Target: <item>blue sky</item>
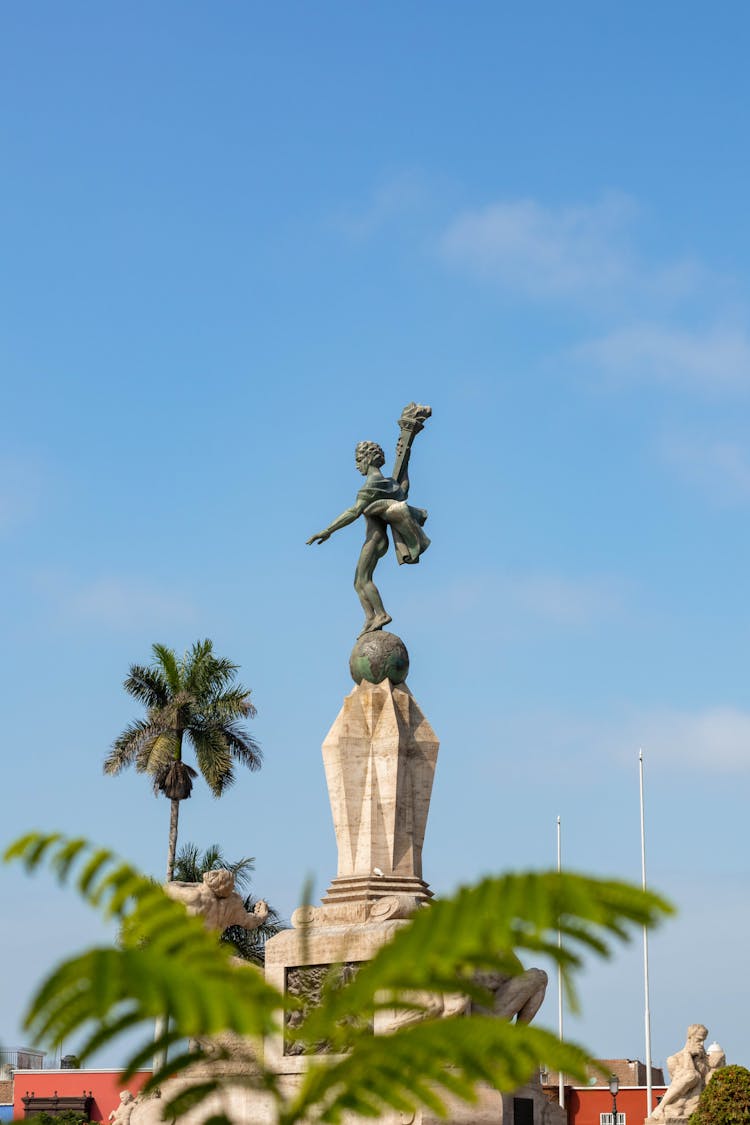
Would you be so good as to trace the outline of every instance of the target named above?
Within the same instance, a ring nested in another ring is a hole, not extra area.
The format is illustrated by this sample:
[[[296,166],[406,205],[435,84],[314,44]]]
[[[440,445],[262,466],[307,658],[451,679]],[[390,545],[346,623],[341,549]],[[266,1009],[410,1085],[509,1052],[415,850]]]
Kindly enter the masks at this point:
[[[748,565],[750,338],[746,49],[750,16],[742,3],[518,5],[374,4],[37,3],[6,3],[0,15],[0,373],[0,520],[4,696],[3,839],[35,826],[87,834],[159,875],[163,870],[169,812],[141,777],[103,778],[100,765],[114,736],[137,712],[120,683],[156,640],[182,650],[203,635],[239,664],[259,710],[253,726],[267,761],[217,804],[200,785],[182,813],[182,838],[256,856],[256,888],[289,915],[308,873],[322,895],[336,862],[319,746],[350,687],[346,662],[361,616],[350,584],[362,529],[349,527],[319,548],[304,541],[349,504],[358,486],[352,447],[365,437],[392,448],[401,406],[416,398],[435,412],[414,450],[411,499],[429,510],[430,550],[418,568],[396,568],[392,553],[378,568],[378,584],[413,659],[409,685],[443,741],[425,850],[425,876],[439,894],[489,871],[554,863],[556,815],[562,816],[565,864],[595,873],[640,878],[637,748],[646,752],[649,876],[681,912],[652,939],[653,1058],[662,1063],[699,1019],[736,1063],[750,1060],[744,976],[750,883],[746,838],[750,738]],[[0,1041],[21,1043],[20,1013],[33,985],[54,959],[107,933],[70,894],[7,868],[2,877]],[[644,1057],[639,946],[588,973],[572,1032],[598,1055]],[[543,1022],[557,1021],[551,996]]]

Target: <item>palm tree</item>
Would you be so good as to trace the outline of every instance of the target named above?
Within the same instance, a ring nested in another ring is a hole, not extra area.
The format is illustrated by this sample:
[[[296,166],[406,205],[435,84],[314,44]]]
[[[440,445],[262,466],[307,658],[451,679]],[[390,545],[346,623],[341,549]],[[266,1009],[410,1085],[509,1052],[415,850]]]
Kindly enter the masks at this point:
[[[132,665],[124,682],[125,690],[148,709],[146,718],[132,721],[115,741],[104,763],[105,773],[114,775],[133,763],[137,771],[151,775],[155,794],[163,793],[171,803],[166,881],[174,879],[180,801],[190,798],[194,780],[200,772],[215,797],[219,797],[235,780],[233,765],[236,761],[254,771],[261,767],[262,755],[259,746],[241,725],[241,720],[256,715],[248,690],[234,681],[238,666],[214,655],[212,642],[207,639],[195,643],[181,659],[167,646],[154,644],[152,648],[154,658],[150,666]],[[186,739],[194,748],[198,770],[183,761],[183,746]]]
[[[181,846],[175,858],[174,877],[183,882],[200,882],[205,872],[219,868],[229,869],[234,875],[236,888],[247,892],[254,866],[254,857],[244,857],[236,861],[228,861],[218,844],[209,845],[201,855],[197,845],[190,842]],[[239,957],[259,966],[264,964],[265,942],[287,927],[276,910],[269,903],[269,913],[265,922],[255,930],[249,931],[237,926],[228,927],[221,935],[221,940],[231,944]],[[251,913],[259,898],[248,892],[244,900],[245,909]]]

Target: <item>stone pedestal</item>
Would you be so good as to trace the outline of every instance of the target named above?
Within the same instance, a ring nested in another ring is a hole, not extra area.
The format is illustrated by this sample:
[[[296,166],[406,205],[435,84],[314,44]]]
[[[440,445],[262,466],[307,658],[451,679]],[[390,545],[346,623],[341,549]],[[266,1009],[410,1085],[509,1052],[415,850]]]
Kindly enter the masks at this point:
[[[300,907],[292,916],[292,929],[275,936],[266,945],[266,979],[284,993],[292,986],[300,970],[322,970],[331,965],[356,966],[372,958],[414,911],[433,896],[422,876],[422,851],[439,743],[407,686],[385,680],[377,685],[364,680],[352,689],[323,744],[323,757],[338,851],[338,871],[319,907]],[[282,1074],[300,1074],[306,1060],[292,1053],[282,1034],[266,1043],[266,1059]]]
[[[422,873],[422,851],[439,743],[406,685],[386,680],[377,684],[364,680],[351,691],[323,744],[323,756],[338,850],[338,871],[320,905],[301,907],[292,914],[292,928],[271,938],[265,946],[265,978],[282,993],[299,991],[309,996],[332,965],[342,966],[342,973],[355,972],[360,964],[370,960],[432,895]],[[565,1125],[565,1114],[556,1103],[548,1101],[539,1084],[531,1084],[507,1095],[480,1084],[474,1104],[447,1097],[448,1117],[444,1119],[425,1109],[412,1114],[385,1112],[377,1121],[385,1125]],[[199,1109],[185,1115],[180,1125],[198,1125],[213,1113],[225,1112],[239,1125],[274,1125],[274,1107],[269,1095],[242,1085],[242,1068],[238,1064],[233,1082],[231,1061],[223,1088]],[[292,1096],[299,1087],[309,1061],[282,1031],[264,1042],[264,1061],[277,1072],[281,1089]],[[133,1117],[132,1125],[157,1125],[158,1107],[146,1103]],[[376,1014],[372,1034],[390,1031],[388,1012]],[[362,1125],[362,1119],[345,1113],[341,1125]],[[182,1078],[165,1086],[165,1096],[184,1083]]]
[[[392,895],[410,895],[423,902],[433,896],[422,877],[422,850],[439,744],[437,738],[407,687],[387,680],[375,685],[364,680],[351,691],[324,742],[323,756],[338,850],[338,871],[322,903],[332,906],[338,902],[367,903]]]

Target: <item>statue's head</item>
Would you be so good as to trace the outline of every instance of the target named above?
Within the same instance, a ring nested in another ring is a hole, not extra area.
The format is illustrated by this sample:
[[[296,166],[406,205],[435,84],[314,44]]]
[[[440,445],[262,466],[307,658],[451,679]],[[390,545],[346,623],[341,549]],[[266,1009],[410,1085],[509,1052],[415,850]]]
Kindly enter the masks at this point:
[[[356,446],[355,453],[355,461],[357,469],[364,475],[366,475],[370,467],[374,465],[379,468],[385,463],[385,455],[381,446],[375,442],[363,441]]]
[[[234,875],[231,871],[221,868],[206,872],[203,876],[203,881],[209,888],[216,897],[223,898],[228,897],[234,889],[235,881]]]
[[[134,1095],[128,1090],[123,1090],[120,1094],[120,1100],[122,1104],[128,1104],[134,1100]]]
[[[704,1043],[708,1035],[708,1029],[703,1025],[699,1024],[689,1025],[687,1036],[688,1041],[696,1041],[702,1044]]]

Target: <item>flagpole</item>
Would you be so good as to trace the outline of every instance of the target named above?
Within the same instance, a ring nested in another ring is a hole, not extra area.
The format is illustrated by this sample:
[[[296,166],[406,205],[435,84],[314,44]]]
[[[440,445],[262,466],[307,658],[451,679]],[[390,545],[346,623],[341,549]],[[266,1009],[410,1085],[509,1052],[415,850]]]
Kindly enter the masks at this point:
[[[559,961],[558,966],[558,1013],[559,1039],[563,1042],[563,996],[562,973],[562,965]],[[561,874],[561,819],[558,814],[557,821],[557,871]],[[559,1088],[558,1095],[560,1107],[565,1108],[564,1081],[564,1076],[562,1072],[558,1072]],[[558,928],[558,949],[562,949],[562,932]]]
[[[647,1117],[651,1116],[653,1105],[652,1082],[651,1037],[649,987],[648,944],[648,930],[645,924],[643,930],[644,997],[644,1004],[647,1100]],[[642,888],[645,892],[647,886],[646,879],[645,823],[644,806],[644,765],[642,748],[639,752],[640,823],[641,837]]]

